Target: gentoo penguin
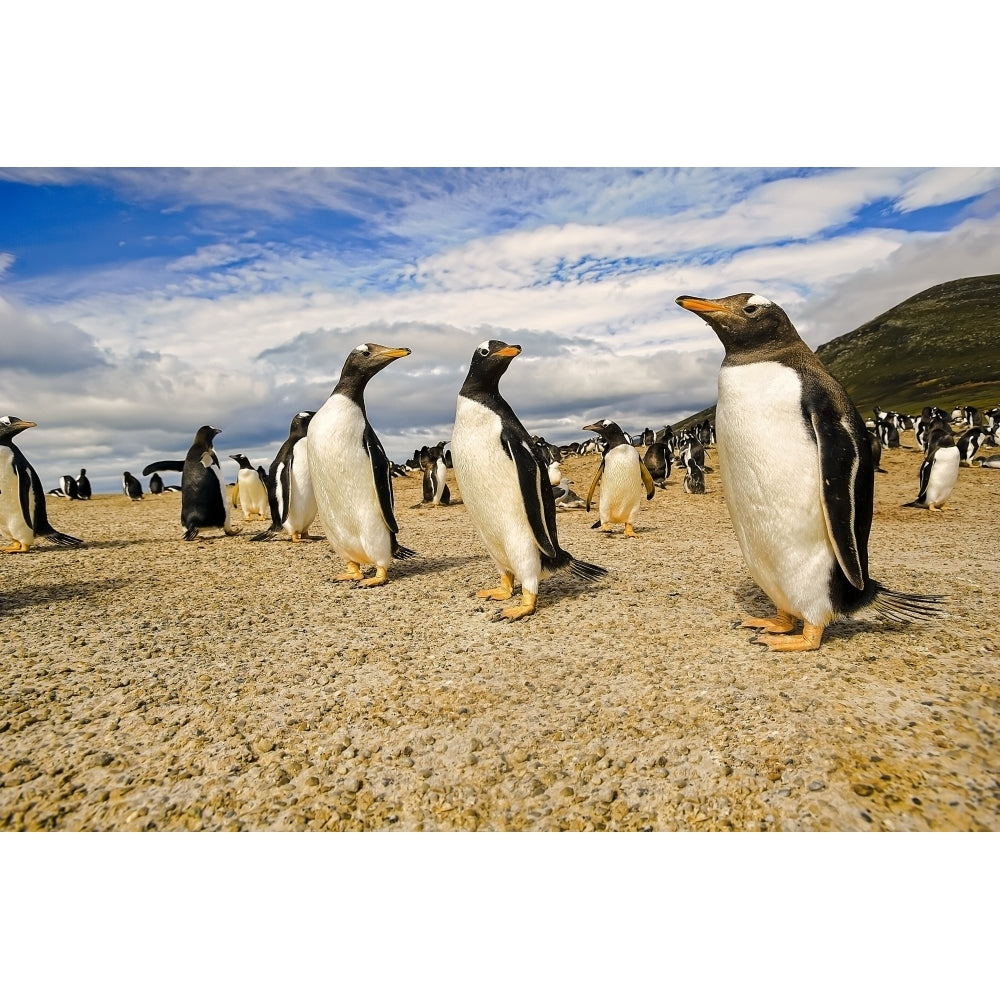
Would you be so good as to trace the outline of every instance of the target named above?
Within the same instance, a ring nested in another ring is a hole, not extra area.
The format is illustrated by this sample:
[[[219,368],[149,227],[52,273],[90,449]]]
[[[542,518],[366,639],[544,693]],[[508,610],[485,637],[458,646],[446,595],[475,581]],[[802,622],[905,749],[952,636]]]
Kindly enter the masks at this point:
[[[390,348],[367,342],[351,351],[343,366],[340,378],[329,398],[313,417],[306,437],[310,475],[320,515],[330,544],[347,563],[347,571],[334,579],[357,582],[361,586],[384,585],[392,558],[407,558],[416,554],[398,543],[389,460],[366,415],[364,389],[372,377],[394,360],[411,354],[409,348]],[[363,564],[375,565],[375,577],[364,578]]]
[[[250,461],[245,455],[239,453],[228,456],[238,463],[239,469],[237,476],[237,482],[239,490],[238,499],[245,520],[252,520],[256,517],[264,521],[269,515],[269,508],[266,481],[266,476],[262,476],[259,469],[254,468]]]
[[[865,424],[849,396],[805,344],[782,309],[762,295],[741,293],[714,300],[689,296],[678,297],[677,304],[699,315],[716,333],[726,350],[719,377],[716,419],[717,445],[723,491],[742,552],[753,579],[777,606],[773,618],[745,618],[742,625],[766,630],[759,640],[775,651],[818,649],[825,626],[836,617],[870,606],[892,621],[912,621],[934,615],[939,597],[895,593],[868,577],[868,542],[873,514],[874,470]],[[786,635],[794,630],[797,618],[803,619],[802,635]]]
[[[418,457],[419,463],[422,470],[422,501],[412,506],[417,507],[425,505],[450,505],[450,490],[446,483],[447,467],[443,456],[444,452],[443,443],[433,446],[425,446],[419,450]]]
[[[474,524],[501,576],[498,587],[478,591],[476,596],[500,601],[510,599],[516,579],[522,587],[520,606],[503,609],[502,617],[515,620],[535,612],[539,581],[564,566],[585,580],[605,574],[606,569],[575,559],[558,544],[555,505],[547,471],[547,461],[499,391],[499,380],[521,347],[490,339],[475,349],[467,376],[458,395],[452,442],[453,465],[460,493]]]
[[[943,510],[956,484],[961,459],[959,449],[951,432],[944,424],[933,422],[928,431],[925,457],[919,469],[919,493],[915,500],[903,505],[907,507],[921,507],[930,510]]]
[[[123,472],[123,494],[133,501],[141,501],[143,494],[141,482],[128,471]]]
[[[959,450],[961,463],[971,467],[973,459],[983,444],[991,435],[981,426],[974,426],[962,434],[956,443]]]
[[[81,545],[81,540],[55,530],[48,521],[44,489],[37,474],[13,440],[20,431],[38,426],[33,422],[9,415],[0,417],[0,532],[12,541],[0,550],[4,552],[27,552],[37,537],[45,537],[61,546],[74,547]]]
[[[80,500],[90,500],[92,497],[92,488],[88,477],[87,477],[85,468],[81,468],[80,473],[76,480],[77,488],[77,495]]]
[[[577,509],[585,507],[585,501],[580,497],[571,489],[572,481],[567,476],[563,475],[559,484],[552,489],[555,505],[557,510],[564,509]]]
[[[239,534],[239,530],[231,526],[229,506],[227,502],[225,482],[217,455],[213,447],[213,440],[222,431],[214,426],[203,425],[198,430],[183,462],[164,460],[149,464],[143,470],[143,476],[159,471],[181,471],[181,522],[186,531],[182,540],[193,541],[202,528],[222,528],[227,535]]]
[[[271,523],[269,528],[252,537],[251,541],[261,541],[272,537],[283,529],[287,531],[294,543],[309,538],[308,529],[318,513],[309,470],[309,462],[306,438],[309,426],[315,411],[301,411],[292,418],[287,439],[280,448],[268,471],[268,494]]]
[[[581,429],[591,431],[601,437],[604,447],[602,459],[588,493],[586,508],[589,512],[594,489],[601,483],[599,506],[600,519],[592,527],[610,532],[614,523],[625,523],[624,538],[637,538],[634,528],[643,496],[648,500],[654,496],[654,485],[649,471],[640,459],[637,451],[616,422],[604,419],[585,426]]]
[[[868,430],[868,437],[872,453],[874,471],[880,473],[886,474],[886,470],[881,469],[881,462],[883,447],[878,433],[873,430]]]
[[[995,454],[983,459],[979,459],[978,461],[980,468],[996,469],[1000,469],[1000,454]]]
[[[77,479],[70,475],[65,475],[60,478],[60,487],[67,499],[75,500],[79,498]]]
[[[163,493],[164,489],[163,481],[159,474],[154,472],[149,479],[148,487],[151,494],[156,495]]]
[[[691,449],[686,449],[682,459],[686,472],[682,484],[685,493],[701,495],[706,494],[705,479],[705,468],[699,464]]]
[[[666,481],[670,476],[672,461],[670,450],[666,442],[661,440],[653,442],[645,451],[642,461],[648,472],[654,485],[660,488],[665,488]]]

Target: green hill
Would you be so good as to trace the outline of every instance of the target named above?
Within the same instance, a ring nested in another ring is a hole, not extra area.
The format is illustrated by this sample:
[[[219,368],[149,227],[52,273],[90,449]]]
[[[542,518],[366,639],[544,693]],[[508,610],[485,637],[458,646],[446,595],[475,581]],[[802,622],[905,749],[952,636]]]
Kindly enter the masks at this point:
[[[1000,404],[1000,274],[960,279],[936,285],[908,299],[851,332],[818,347],[815,353],[848,391],[862,415],[867,418],[876,404],[888,409],[918,414],[924,405],[936,405],[949,412],[957,405],[972,405],[985,409]],[[678,423],[677,428],[715,416],[713,406]]]

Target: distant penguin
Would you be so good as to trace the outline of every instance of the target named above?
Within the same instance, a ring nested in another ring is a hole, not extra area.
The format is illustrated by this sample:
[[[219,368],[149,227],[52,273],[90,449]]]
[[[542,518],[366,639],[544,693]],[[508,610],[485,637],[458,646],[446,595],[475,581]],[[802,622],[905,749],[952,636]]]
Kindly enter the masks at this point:
[[[148,487],[150,494],[157,495],[163,493],[164,489],[163,481],[159,474],[154,472],[149,479]]]
[[[869,606],[894,621],[913,621],[936,614],[937,597],[898,594],[883,587],[868,576],[868,543],[873,514],[874,480],[872,453],[865,424],[849,396],[801,339],[783,309],[761,295],[741,293],[714,300],[682,295],[676,303],[700,316],[715,332],[726,350],[719,377],[716,417],[717,445],[722,488],[739,544],[752,577],[777,607],[772,618],[744,618],[742,625],[766,630],[759,640],[774,650],[811,650],[819,647],[824,629],[835,617]],[[791,636],[798,618],[803,619],[803,634]]]
[[[267,494],[266,475],[262,475],[260,470],[255,468],[244,454],[239,453],[228,456],[238,463],[237,483],[239,488],[238,499],[245,521],[256,519],[266,520],[270,513]]]
[[[883,448],[882,443],[877,432],[873,430],[868,430],[868,437],[871,447],[874,471],[880,473],[886,474],[886,470],[881,469],[881,461]]]
[[[1000,469],[1000,454],[995,454],[983,459],[979,459],[978,463],[981,468],[992,469]]]
[[[77,495],[79,500],[90,500],[92,497],[92,489],[90,481],[86,474],[86,469],[82,467],[76,481],[77,487]]]
[[[386,583],[389,566],[394,558],[405,559],[416,554],[399,544],[389,460],[366,414],[364,391],[371,378],[393,361],[412,353],[409,348],[390,348],[368,342],[355,348],[347,357],[333,392],[311,421],[306,439],[311,479],[319,511],[329,543],[347,563],[347,571],[334,579],[355,582],[362,586],[378,586]],[[362,565],[375,565],[375,577],[365,578]]]
[[[574,492],[571,488],[572,482],[565,474],[558,485],[554,486],[552,490],[556,508],[557,510],[566,509],[580,509],[585,508],[585,501]]]
[[[981,426],[974,426],[960,436],[956,443],[959,451],[961,463],[971,467],[973,459],[983,444],[989,436],[988,432]]]
[[[65,475],[60,478],[60,487],[67,498],[73,500],[79,499],[78,485],[76,479],[70,475]]]
[[[564,567],[585,580],[606,574],[606,569],[578,560],[558,545],[555,502],[548,480],[547,460],[499,391],[499,380],[522,348],[491,339],[475,348],[467,376],[458,395],[452,442],[453,463],[459,490],[476,529],[501,575],[498,587],[478,591],[476,597],[502,601],[511,598],[516,579],[522,584],[520,606],[505,608],[501,614],[505,619],[519,619],[535,611],[540,580]]]
[[[597,485],[601,484],[599,507],[600,518],[593,527],[609,533],[615,523],[624,523],[624,538],[638,537],[634,529],[643,496],[648,500],[654,496],[654,485],[649,471],[640,459],[638,453],[616,422],[604,419],[581,428],[598,434],[605,445],[603,456],[588,494],[586,508],[589,513],[592,496]]]
[[[419,462],[422,473],[422,498],[421,502],[412,506],[417,507],[425,505],[450,505],[450,490],[446,483],[447,466],[443,457],[443,443],[433,446],[423,446],[419,452]]]
[[[310,475],[308,450],[306,436],[315,411],[301,411],[292,418],[287,439],[280,448],[268,471],[268,492],[271,526],[253,537],[251,541],[261,541],[272,537],[283,529],[288,532],[293,542],[299,542],[310,537],[307,531],[318,513]]]
[[[915,500],[903,505],[907,507],[919,507],[931,510],[943,510],[956,484],[961,461],[959,450],[952,433],[944,424],[936,422],[929,428],[925,457],[919,469],[919,493]]]
[[[142,499],[143,493],[141,482],[128,471],[123,472],[123,494],[133,501],[138,501]]]
[[[39,477],[12,438],[24,430],[38,426],[33,422],[8,415],[0,417],[0,533],[10,539],[10,544],[0,549],[4,552],[28,552],[37,537],[44,537],[61,546],[74,547],[81,545],[81,540],[55,530],[48,521],[45,494]]]
[[[563,474],[559,460],[553,460],[548,463],[547,471],[550,485],[554,487],[559,486],[562,482],[563,478]]]
[[[670,476],[672,465],[672,458],[669,447],[665,441],[655,441],[646,449],[642,461],[649,473],[654,485],[660,488],[665,488],[666,481]]]
[[[185,530],[183,541],[195,540],[201,530],[207,528],[220,528],[228,535],[236,535],[240,530],[232,528],[225,483],[218,457],[213,447],[213,439],[221,433],[221,429],[204,424],[198,430],[183,462],[164,460],[148,464],[143,471],[143,476],[160,471],[181,471],[181,522]]]
[[[706,493],[705,478],[705,470],[697,461],[690,451],[686,451],[683,459],[686,471],[682,484],[685,493],[702,495]]]

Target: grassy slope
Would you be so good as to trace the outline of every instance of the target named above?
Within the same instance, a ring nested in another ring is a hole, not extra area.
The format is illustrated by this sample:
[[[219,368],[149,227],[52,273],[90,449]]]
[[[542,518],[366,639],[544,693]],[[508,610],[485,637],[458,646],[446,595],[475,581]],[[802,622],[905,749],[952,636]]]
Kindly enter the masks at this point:
[[[924,405],[936,405],[949,412],[957,405],[972,405],[985,409],[1000,404],[1000,274],[963,278],[932,287],[908,299],[855,330],[820,346],[815,353],[848,391],[863,416],[869,417],[875,405],[903,412],[918,414]],[[676,424],[675,430],[715,415],[713,406]]]

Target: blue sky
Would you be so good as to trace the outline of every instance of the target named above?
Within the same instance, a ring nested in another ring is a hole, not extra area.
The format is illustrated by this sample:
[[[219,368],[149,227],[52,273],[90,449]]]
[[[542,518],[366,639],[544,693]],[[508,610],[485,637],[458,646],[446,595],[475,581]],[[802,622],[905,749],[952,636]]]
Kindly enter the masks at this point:
[[[116,490],[123,470],[135,472],[153,458],[183,454],[200,423],[223,427],[217,449],[269,464],[296,411],[323,404],[351,347],[368,340],[413,349],[368,387],[369,415],[392,457],[401,461],[422,444],[449,438],[456,396],[474,346],[489,336],[520,343],[524,349],[501,386],[528,428],[558,443],[580,438],[583,424],[606,416],[633,430],[674,421],[713,402],[721,349],[707,325],[674,305],[676,295],[757,291],[781,303],[812,347],[837,337],[933,283],[1000,270],[1000,170],[967,168],[609,169],[547,168],[516,169],[0,168],[0,363],[8,374],[2,410],[38,422],[19,440],[49,488],[84,465],[100,491]]]

